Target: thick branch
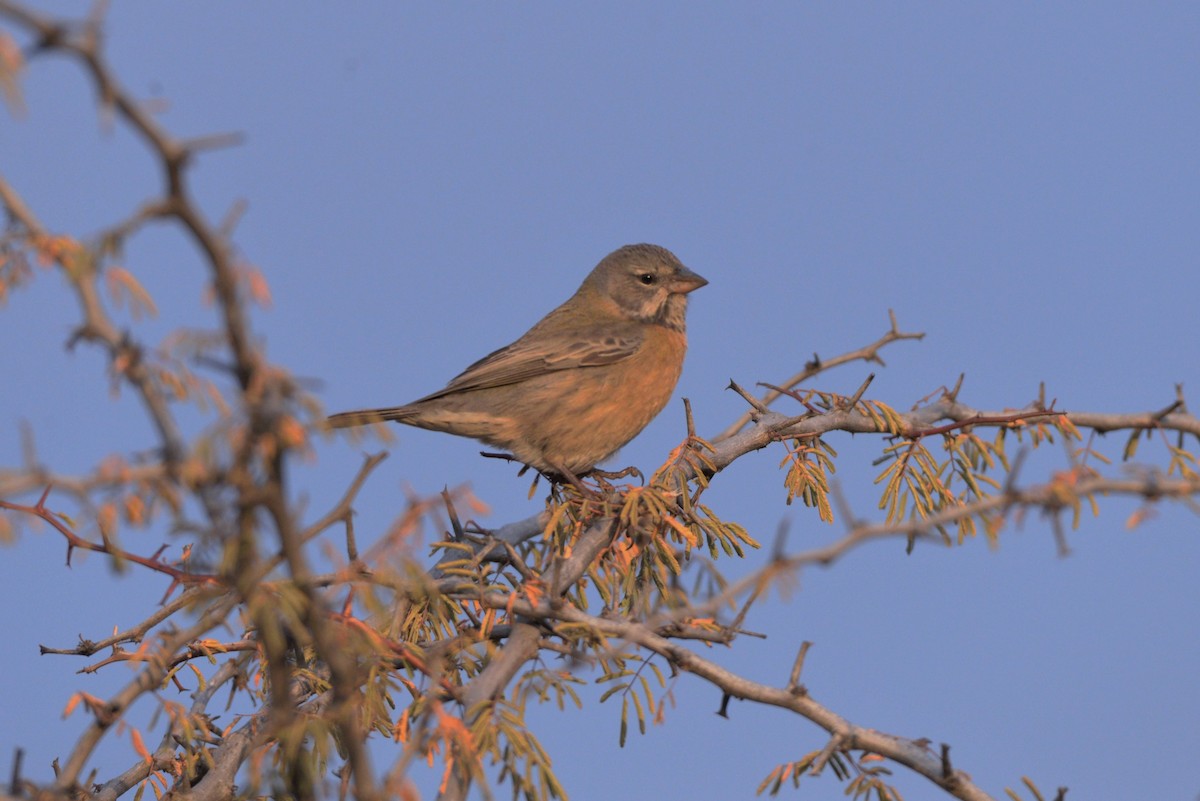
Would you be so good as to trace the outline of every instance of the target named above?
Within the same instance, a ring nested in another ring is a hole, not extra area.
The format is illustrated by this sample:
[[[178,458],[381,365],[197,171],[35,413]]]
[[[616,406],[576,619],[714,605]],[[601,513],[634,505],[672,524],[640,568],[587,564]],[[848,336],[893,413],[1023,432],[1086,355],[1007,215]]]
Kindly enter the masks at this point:
[[[755,425],[717,443],[711,458],[718,471],[727,467],[743,455],[766,447],[776,441],[794,437],[819,436],[832,432],[888,434],[869,416],[853,409],[833,409],[822,414],[791,417],[773,412],[758,415]],[[947,420],[967,426],[989,427],[1012,426],[1011,421],[1024,417],[1033,418],[1047,416],[1048,411],[1034,406],[1013,410],[979,410],[948,398],[900,415],[903,426],[900,436],[922,436],[938,422]],[[1065,411],[1058,413],[1078,427],[1100,431],[1158,429],[1184,432],[1200,436],[1200,419],[1180,412],[1164,415],[1154,412],[1123,414],[1107,414]]]

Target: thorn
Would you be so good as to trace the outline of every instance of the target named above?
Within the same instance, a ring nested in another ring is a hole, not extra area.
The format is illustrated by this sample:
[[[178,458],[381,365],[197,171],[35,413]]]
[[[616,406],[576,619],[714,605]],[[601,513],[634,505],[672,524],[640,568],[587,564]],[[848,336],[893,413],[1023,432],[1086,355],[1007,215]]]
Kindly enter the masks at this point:
[[[1016,494],[1015,486],[1019,472],[1029,452],[1029,448],[1021,448],[1016,455],[1013,461],[1012,466],[1005,480],[1003,492],[1006,497],[1010,497]]]
[[[28,421],[24,419],[20,421],[20,438],[22,455],[22,459],[27,470],[31,472],[37,469],[36,445],[33,430]]]
[[[729,719],[728,711],[728,707],[731,696],[728,692],[722,694],[722,698],[720,707],[716,714],[724,718]]]
[[[815,407],[804,397],[802,397],[799,391],[792,389],[787,389],[765,382],[757,382],[757,386],[760,386],[784,396],[791,397],[803,405],[812,415],[818,415],[822,412]],[[808,390],[808,397],[812,397],[813,391]]]
[[[863,522],[854,517],[853,510],[843,492],[839,481],[833,480],[830,484],[830,491],[833,497],[834,504],[845,522],[847,530],[847,534],[852,534]]]
[[[785,557],[785,545],[790,524],[790,520],[786,518],[781,520],[778,526],[775,541],[772,550],[772,562],[781,562]]]
[[[237,199],[230,207],[221,221],[218,229],[221,235],[226,239],[231,239],[236,228],[248,206],[246,199]]]
[[[1182,399],[1178,399],[1171,404],[1153,415],[1153,419],[1157,422],[1161,422],[1165,417],[1179,409],[1183,404]]]
[[[461,541],[464,537],[464,531],[447,487],[444,487],[441,493],[450,521],[454,534],[454,541]]]
[[[760,413],[765,414],[769,412],[768,408],[761,402],[750,394],[731,378],[728,388],[733,390],[739,394],[742,398],[746,400],[748,404]]]
[[[1062,524],[1060,512],[1055,512],[1051,520],[1053,532],[1057,549],[1057,554],[1061,559],[1070,556],[1071,552],[1064,529]]]
[[[858,403],[867,389],[871,384],[875,377],[875,373],[870,373],[851,398],[846,406],[847,409],[852,410]]]
[[[965,378],[965,372],[960,374],[952,390],[950,390],[946,393],[946,397],[950,400],[956,402]]]
[[[23,794],[20,787],[22,766],[24,755],[24,749],[17,747],[15,751],[13,764],[10,781],[10,792],[14,797]]]
[[[181,149],[186,154],[193,154],[203,151],[234,147],[245,141],[245,135],[240,132],[228,132],[199,136],[181,141]]]
[[[800,647],[791,672],[789,678],[788,691],[794,695],[803,695],[807,694],[806,689],[799,682],[807,652],[812,645],[812,641],[804,640]]]

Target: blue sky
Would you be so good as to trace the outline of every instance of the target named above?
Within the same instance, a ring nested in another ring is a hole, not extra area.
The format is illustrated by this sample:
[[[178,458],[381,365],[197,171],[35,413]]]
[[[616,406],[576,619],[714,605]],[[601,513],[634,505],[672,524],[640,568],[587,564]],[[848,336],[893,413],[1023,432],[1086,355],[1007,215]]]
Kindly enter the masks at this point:
[[[690,398],[701,434],[718,432],[745,407],[725,384],[784,380],[816,352],[827,357],[867,343],[886,330],[888,308],[926,340],[893,346],[868,395],[902,409],[966,372],[962,400],[985,409],[1023,406],[1042,382],[1064,410],[1145,411],[1169,405],[1177,382],[1194,392],[1200,353],[1194,322],[1200,247],[1200,8],[1192,4],[681,4],[363,5],[119,4],[108,17],[108,52],[129,89],[167,104],[161,119],[180,136],[239,131],[242,145],[201,157],[195,187],[213,218],[245,199],[237,243],[270,280],[275,304],[254,319],[272,358],[316,383],[329,410],[404,402],[438,388],[471,361],[514,338],[572,292],[597,259],[624,242],[659,242],[711,282],[692,297],[689,356],[677,395]],[[1200,791],[1194,767],[1200,589],[1196,517],[1169,507],[1134,532],[1122,527],[1134,504],[1110,499],[1070,537],[1073,555],[1058,559],[1047,522],[1035,516],[1006,531],[997,550],[978,540],[947,551],[877,543],[828,570],[803,573],[796,593],[755,610],[746,626],[772,635],[712,656],[756,679],[784,684],[799,641],[814,640],[804,678],[815,696],[859,724],[952,745],[954,762],[996,797],[1028,775],[1049,793],[1064,784],[1075,798],[1190,798]],[[538,713],[542,738],[575,801],[615,797],[748,798],[767,771],[825,743],[816,727],[780,712],[736,703],[724,721],[716,691],[684,676],[665,724],[617,749],[617,707]],[[0,557],[7,700],[0,708],[0,755],[27,747],[26,773],[43,776],[84,724],[57,716],[75,689],[101,694],[125,680],[120,668],[85,677],[67,657],[38,657],[36,643],[63,646],[136,622],[165,589],[156,579],[114,576],[96,559],[64,568],[62,544],[47,533],[29,533]],[[0,465],[19,461],[18,420],[30,421],[44,462],[64,472],[83,470],[108,453],[152,445],[152,433],[129,394],[111,397],[98,353],[62,347],[77,314],[58,277],[45,272],[0,312],[5,391],[0,392]],[[90,89],[70,62],[40,58],[27,73],[25,118],[0,112],[0,168],[51,228],[85,234],[111,222],[157,190],[157,175],[130,134],[96,117]],[[361,499],[360,533],[385,526],[406,486],[425,493],[468,481],[499,524],[531,513],[525,480],[466,440],[406,429]],[[719,512],[767,540],[788,519],[794,549],[838,536],[808,509],[785,506],[779,451],[748,456],[720,477],[709,498]],[[157,299],[164,315],[137,328],[155,342],[177,323],[208,324],[198,260],[170,229],[152,229],[130,247],[126,263]],[[354,473],[362,447],[331,440],[297,476],[314,512],[333,502]],[[835,435],[841,485],[860,515],[874,514],[877,440]],[[677,400],[615,461],[653,467],[684,434]],[[869,370],[859,365],[821,376],[816,387],[850,394]],[[800,798],[842,797],[830,775],[805,785]],[[1055,449],[1029,464],[1028,481],[1064,464]],[[906,798],[934,797],[926,782],[897,773]],[[1163,463],[1162,447],[1144,443],[1138,456]],[[1118,458],[1124,437],[1101,443]]]

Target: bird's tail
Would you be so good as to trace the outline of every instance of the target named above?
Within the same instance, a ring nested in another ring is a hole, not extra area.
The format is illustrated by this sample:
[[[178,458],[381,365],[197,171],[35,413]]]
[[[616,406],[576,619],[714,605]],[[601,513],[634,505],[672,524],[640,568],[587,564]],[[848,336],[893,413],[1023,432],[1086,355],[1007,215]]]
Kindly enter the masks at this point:
[[[340,413],[329,416],[326,421],[329,427],[336,429],[365,425],[387,421],[402,421],[412,416],[414,412],[411,406],[393,407],[353,411]]]

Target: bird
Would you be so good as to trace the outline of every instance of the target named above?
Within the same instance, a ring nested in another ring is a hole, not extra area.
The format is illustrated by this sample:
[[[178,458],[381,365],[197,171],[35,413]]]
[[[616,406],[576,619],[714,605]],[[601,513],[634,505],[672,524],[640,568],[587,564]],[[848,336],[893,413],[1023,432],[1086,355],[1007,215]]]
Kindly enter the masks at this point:
[[[681,374],[687,344],[685,319],[689,293],[709,283],[662,246],[642,243],[623,246],[601,259],[572,296],[545,316],[521,337],[470,365],[442,389],[405,405],[345,412],[329,416],[327,424],[336,429],[387,421],[473,438],[501,450],[540,473],[576,484],[633,439],[667,404]]]

